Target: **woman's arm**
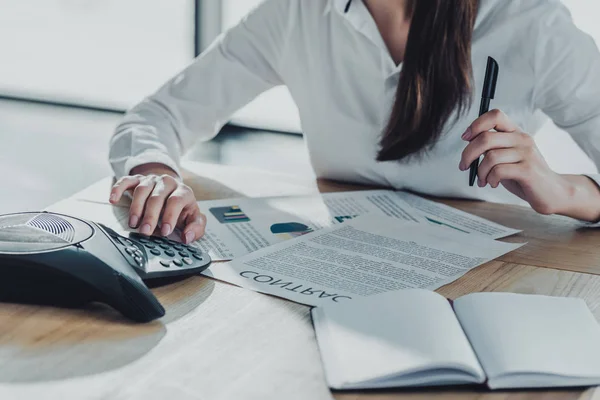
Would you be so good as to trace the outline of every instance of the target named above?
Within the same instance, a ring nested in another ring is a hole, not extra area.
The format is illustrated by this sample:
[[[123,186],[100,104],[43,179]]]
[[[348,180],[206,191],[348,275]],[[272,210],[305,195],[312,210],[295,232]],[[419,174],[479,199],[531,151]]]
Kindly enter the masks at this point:
[[[119,125],[110,143],[109,159],[118,181],[110,195],[111,202],[117,203],[125,190],[133,191],[133,198],[130,213],[130,226],[137,228],[144,234],[152,234],[162,213],[162,235],[169,235],[176,225],[184,228],[182,239],[188,242],[201,236],[204,232],[203,215],[199,212],[191,189],[181,182],[178,166],[179,156],[198,139],[207,140],[213,138],[233,113],[263,91],[282,83],[278,70],[280,60],[285,49],[290,22],[289,14],[290,0],[267,0],[247,16],[237,25],[220,37],[190,65],[179,74],[171,79],[156,92],[130,110]]]
[[[581,149],[589,156],[596,166],[600,168],[600,53],[594,40],[576,27],[566,7],[559,2],[540,25],[534,62],[535,75],[536,79],[534,97],[535,106],[549,116],[558,127],[568,132]],[[587,176],[563,175],[567,183],[569,205],[558,213],[580,219],[595,222],[600,221],[600,174]]]
[[[558,127],[568,132],[585,153],[600,167],[600,53],[594,41],[575,26],[566,8],[558,2],[552,2],[546,15],[536,21],[538,34],[532,37],[532,64],[535,80],[532,102],[535,108],[540,109],[553,120]],[[480,186],[489,184],[493,187],[503,184],[507,189],[530,203],[534,209],[544,214],[559,214],[590,222],[600,222],[600,175],[563,175],[553,172],[546,163],[531,137],[522,131],[504,114],[495,110],[481,117],[470,126],[463,138],[470,142],[463,153],[462,162],[469,162],[484,154],[485,158],[479,170]],[[499,132],[488,132],[491,128]]]
[[[128,175],[135,166],[153,162],[164,164],[178,172],[178,157],[197,140],[209,140],[217,133],[235,111],[261,93],[274,86],[282,84],[278,71],[279,60],[284,50],[289,22],[289,0],[267,0],[234,27],[219,38],[191,64],[180,73],[168,81],[156,92],[131,109],[118,126],[111,140],[109,159],[117,177]]]
[[[496,188],[501,184],[508,190],[529,203],[533,209],[542,214],[558,214],[585,221],[596,222],[600,220],[600,187],[591,178],[581,175],[563,175],[552,171],[537,148],[534,139],[528,134],[523,132],[501,110],[492,110],[473,122],[463,135],[463,139],[469,143],[463,152],[459,168],[463,171],[468,170],[471,163],[484,154],[484,158],[478,170],[478,186],[483,187],[489,184],[492,188]]]

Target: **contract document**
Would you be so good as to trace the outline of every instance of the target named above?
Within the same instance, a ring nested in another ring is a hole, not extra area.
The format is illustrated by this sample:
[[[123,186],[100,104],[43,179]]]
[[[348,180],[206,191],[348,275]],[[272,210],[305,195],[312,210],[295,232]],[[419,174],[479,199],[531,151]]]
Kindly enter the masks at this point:
[[[472,269],[520,247],[523,244],[512,244],[501,242],[485,237],[465,234],[461,232],[424,223],[401,221],[374,215],[367,215],[287,241],[256,251],[227,263],[215,263],[202,274],[256,291],[273,295],[311,306],[318,306],[352,301],[353,299],[406,288],[420,288],[434,290],[459,278]]]

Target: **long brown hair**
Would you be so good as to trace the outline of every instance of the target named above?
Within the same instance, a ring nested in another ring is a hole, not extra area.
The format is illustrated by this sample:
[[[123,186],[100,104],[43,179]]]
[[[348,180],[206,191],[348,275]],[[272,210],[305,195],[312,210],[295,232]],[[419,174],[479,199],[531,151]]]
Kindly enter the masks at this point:
[[[453,112],[457,110],[457,117],[471,106],[471,44],[473,29],[478,7],[478,0],[407,0],[407,12],[411,21],[401,74],[391,115],[381,138],[377,161],[399,160],[411,155],[421,154],[431,148],[440,136],[445,125]]]

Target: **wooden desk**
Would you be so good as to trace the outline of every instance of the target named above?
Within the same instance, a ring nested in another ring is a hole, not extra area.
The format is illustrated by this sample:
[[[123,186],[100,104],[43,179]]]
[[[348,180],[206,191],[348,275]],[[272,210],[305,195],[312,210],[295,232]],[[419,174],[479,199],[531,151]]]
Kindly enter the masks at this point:
[[[349,400],[360,399],[591,399],[598,396],[594,389],[582,390],[491,392],[480,388],[398,391],[363,393],[331,393],[326,387],[307,307],[200,277],[192,277],[152,289],[167,309],[167,317],[149,324],[139,325],[130,323],[111,310],[97,306],[84,310],[70,310],[7,304],[0,304],[0,399],[118,399],[331,399]],[[457,281],[439,289],[440,293],[452,298],[474,291],[506,291],[583,297],[600,321],[600,275],[600,231],[578,230],[572,221],[561,218],[540,216],[525,208],[451,200],[448,204],[513,227],[524,229],[524,233],[508,240],[530,242],[520,250],[473,270]],[[200,199],[252,196],[294,195],[358,188],[341,184],[322,182],[275,174],[213,165],[190,164],[191,173],[185,177]],[[112,209],[106,201],[110,179],[106,179],[74,196],[96,211],[110,215]]]

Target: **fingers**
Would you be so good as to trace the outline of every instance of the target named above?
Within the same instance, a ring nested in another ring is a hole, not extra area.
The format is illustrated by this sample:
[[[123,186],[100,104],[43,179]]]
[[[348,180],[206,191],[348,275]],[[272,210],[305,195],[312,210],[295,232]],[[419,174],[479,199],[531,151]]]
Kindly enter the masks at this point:
[[[116,182],[113,186],[111,190],[109,200],[111,204],[115,204],[119,202],[124,192],[137,186],[140,182],[142,176],[138,175],[133,176],[129,176],[123,177]]]
[[[532,137],[524,133],[501,111],[496,109],[488,112],[481,116],[472,123],[462,136],[463,140],[469,141],[461,156],[459,167],[463,171],[467,170],[472,163],[484,155],[484,159],[478,169],[478,185],[482,187],[489,183],[487,177],[497,165],[515,163],[536,158],[535,151],[536,147]]]
[[[172,233],[173,229],[178,225],[183,225],[178,223],[186,214],[182,213],[185,207],[189,207],[192,204],[198,206],[195,202],[195,198],[191,190],[186,190],[178,187],[167,199],[162,218],[161,235],[166,236]]]
[[[205,215],[200,212],[199,208],[195,204],[195,209],[193,209],[188,213],[184,219],[184,223],[185,227],[182,233],[181,238],[184,243],[188,244],[200,238],[204,235],[205,231],[206,223],[206,219]]]
[[[487,181],[493,188],[497,188],[502,180],[514,180],[518,181],[523,174],[522,167],[522,163],[514,163],[512,164],[500,164],[493,167],[487,177]]]
[[[478,169],[478,186],[482,187],[486,186],[488,182],[487,178],[492,169],[498,165],[505,164],[517,163],[523,160],[523,154],[517,149],[511,148],[513,149],[499,149],[488,151],[485,156]]]
[[[186,243],[190,243],[205,235],[206,218],[199,210],[193,191],[188,187],[169,175],[152,175],[146,176],[136,175],[122,178],[114,185],[111,191],[110,201],[114,204],[119,201],[125,191],[133,188],[133,196],[130,209],[129,227],[134,228],[139,227],[140,234],[151,235],[155,229],[162,218],[161,233],[165,237],[171,234],[176,226],[182,228],[182,240]]]
[[[139,232],[144,235],[151,235],[155,230],[168,197],[171,195],[178,185],[174,178],[166,176],[152,178],[154,184],[150,192],[149,188],[153,185],[149,185],[140,189],[139,193],[136,193],[142,185],[142,183],[134,190],[134,201],[138,195],[141,198],[136,200],[136,208],[142,203],[143,198],[145,201],[145,207],[143,210],[143,218],[141,223]]]
[[[478,135],[475,139],[471,141],[463,151],[459,168],[464,171],[464,170],[468,169],[471,163],[487,152],[494,149],[512,148],[521,146],[526,140],[525,138],[526,134],[515,132],[511,133],[487,131]]]
[[[153,176],[147,176],[141,178],[139,184],[135,188],[133,192],[132,203],[131,201],[129,216],[130,214],[129,223],[130,228],[137,228],[140,220],[144,212],[145,205],[148,197],[153,190],[155,185],[155,181]]]
[[[491,130],[495,130],[499,132],[515,132],[519,130],[518,126],[511,121],[507,115],[498,109],[494,109],[484,114],[478,118],[470,125],[462,136],[463,140],[471,141],[483,133]]]

